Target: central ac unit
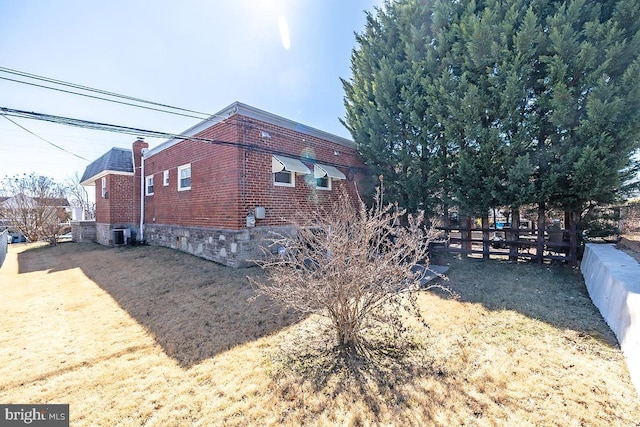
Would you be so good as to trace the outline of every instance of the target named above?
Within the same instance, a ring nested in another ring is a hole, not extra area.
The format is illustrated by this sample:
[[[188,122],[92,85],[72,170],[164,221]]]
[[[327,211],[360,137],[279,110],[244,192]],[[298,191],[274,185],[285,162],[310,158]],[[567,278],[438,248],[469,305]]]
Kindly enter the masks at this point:
[[[115,246],[124,245],[128,244],[130,239],[130,229],[126,228],[124,229],[113,229],[113,243]]]

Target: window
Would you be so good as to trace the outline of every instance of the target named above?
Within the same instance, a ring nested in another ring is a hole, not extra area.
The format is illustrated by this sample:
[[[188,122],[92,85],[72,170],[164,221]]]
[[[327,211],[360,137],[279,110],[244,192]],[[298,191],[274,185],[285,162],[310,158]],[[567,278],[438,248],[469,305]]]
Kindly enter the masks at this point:
[[[295,177],[293,173],[289,171],[281,171],[273,174],[274,176],[274,185],[291,186],[295,186]]]
[[[329,177],[325,176],[326,177],[315,178],[316,184],[316,188],[318,189],[331,190],[331,180]]]
[[[178,191],[191,190],[191,164],[189,164],[178,167]]]
[[[336,168],[332,166],[320,164],[314,164],[314,176],[316,183],[316,188],[324,190],[331,190],[332,186],[332,179],[346,179],[346,176],[340,171]]]
[[[274,185],[279,186],[295,187],[295,173],[306,174],[310,174],[310,170],[299,160],[278,155],[272,155],[272,172]]]
[[[146,177],[145,182],[145,194],[148,195],[153,195],[154,193],[154,179],[153,175],[151,175]]]
[[[163,186],[168,186],[169,184],[169,171],[167,170],[166,169],[163,173]]]
[[[102,198],[107,198],[106,179],[106,177],[102,177],[101,180],[101,194]]]

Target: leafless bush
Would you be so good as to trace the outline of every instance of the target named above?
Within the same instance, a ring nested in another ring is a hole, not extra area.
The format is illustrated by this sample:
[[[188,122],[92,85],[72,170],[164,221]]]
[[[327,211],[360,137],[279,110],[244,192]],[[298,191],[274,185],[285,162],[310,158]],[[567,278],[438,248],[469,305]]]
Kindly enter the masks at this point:
[[[369,210],[360,199],[354,200],[345,192],[340,193],[339,200],[328,210],[320,210],[307,215],[294,224],[294,232],[290,235],[276,235],[271,248],[278,248],[277,256],[268,251],[266,259],[257,262],[268,271],[266,281],[252,281],[258,290],[285,305],[303,313],[314,313],[330,318],[338,349],[351,353],[363,353],[371,347],[363,333],[368,330],[383,331],[386,338],[399,338],[403,333],[402,315],[406,313],[421,316],[415,305],[416,292],[424,287],[424,276],[429,264],[428,250],[430,241],[434,234],[433,227],[426,227],[422,216],[406,215],[406,226],[398,226],[407,213],[393,205],[381,206],[382,193],[378,191],[375,205]]]
[[[636,233],[640,232],[640,202],[635,202],[629,203],[621,208],[621,233]]]
[[[26,175],[5,178],[2,184],[2,191],[7,195],[0,205],[0,217],[8,221],[10,228],[23,234],[28,241],[46,240],[55,245],[58,237],[62,232],[65,223],[70,219],[66,207],[68,203],[64,194],[64,188],[50,178],[34,174]]]

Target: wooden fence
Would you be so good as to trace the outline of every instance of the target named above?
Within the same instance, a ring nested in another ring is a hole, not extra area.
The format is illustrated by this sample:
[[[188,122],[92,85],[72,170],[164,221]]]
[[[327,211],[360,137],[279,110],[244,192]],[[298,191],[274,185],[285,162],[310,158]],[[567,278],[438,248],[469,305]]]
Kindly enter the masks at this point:
[[[559,261],[574,265],[577,261],[577,254],[571,257],[571,237],[568,230],[556,229],[544,232],[543,239],[538,241],[537,230],[529,229],[514,229],[474,228],[468,229],[457,227],[438,227],[442,232],[442,237],[433,241],[431,247],[432,253],[443,252],[461,254],[475,257],[503,259],[514,261],[524,259],[542,262]]]

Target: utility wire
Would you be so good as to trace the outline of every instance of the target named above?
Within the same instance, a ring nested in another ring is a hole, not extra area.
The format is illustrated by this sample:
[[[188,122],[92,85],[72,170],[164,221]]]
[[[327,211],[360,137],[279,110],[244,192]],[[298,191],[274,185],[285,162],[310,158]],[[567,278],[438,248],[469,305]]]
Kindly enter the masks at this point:
[[[10,118],[3,114],[3,117],[12,123],[30,134],[60,150],[83,160],[89,162],[91,161],[87,159],[64,148],[38,135]]]
[[[219,145],[231,146],[245,149],[256,152],[280,155],[297,158],[298,154],[283,152],[256,145],[235,142],[216,140],[216,139],[164,132],[124,126],[59,116],[0,107],[0,114],[4,116],[8,116],[39,120],[81,128],[126,134],[142,137],[174,139],[199,141]],[[352,168],[351,166],[334,163],[326,163],[334,166]]]
[[[94,88],[77,84],[51,78],[4,67],[0,67],[0,72],[16,75],[59,85],[96,93],[113,97],[125,99],[138,102],[157,106],[179,111],[196,114],[208,117],[213,115],[211,114],[169,105],[117,93]],[[41,86],[49,89],[53,89],[52,87]]]
[[[170,138],[178,136],[170,133],[164,132],[147,130],[139,128],[129,127],[85,120],[26,111],[0,107],[0,115],[39,120],[93,130],[101,130],[113,132],[158,138]]]
[[[111,102],[119,104],[125,105],[156,111],[177,115],[201,120],[205,120],[207,119],[202,117],[190,114],[168,111],[163,109],[140,105],[123,101],[101,97],[95,95],[85,94],[64,89],[51,87],[30,82],[27,82],[9,78],[0,76],[0,79],[13,82],[18,83],[29,85],[37,87],[61,92],[85,97]]]

